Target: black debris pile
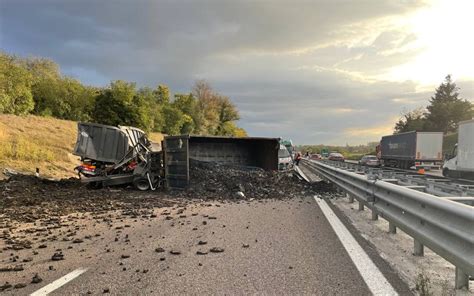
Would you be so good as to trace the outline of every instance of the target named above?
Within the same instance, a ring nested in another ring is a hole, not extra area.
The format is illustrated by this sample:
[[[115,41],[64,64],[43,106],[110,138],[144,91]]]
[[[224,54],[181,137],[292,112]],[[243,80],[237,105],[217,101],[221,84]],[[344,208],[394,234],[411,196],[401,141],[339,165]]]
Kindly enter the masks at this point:
[[[176,194],[192,198],[207,199],[234,199],[238,200],[261,199],[273,198],[274,199],[283,199],[307,196],[312,196],[333,191],[333,187],[329,184],[325,182],[321,182],[309,184],[295,175],[298,173],[291,171],[266,171],[262,169],[253,167],[237,166],[233,166],[215,163],[190,160],[190,185],[184,192],[176,192]]]
[[[16,174],[5,180],[0,180],[0,218],[8,218],[15,221],[30,222],[34,222],[39,219],[60,216],[75,212],[92,212],[96,213],[114,210],[135,211],[157,207],[163,207],[170,206],[176,203],[176,200],[172,201],[160,197],[165,194],[164,192],[138,191],[131,188],[118,187],[98,189],[91,189],[77,179],[65,179],[57,181],[39,178],[30,175]]]

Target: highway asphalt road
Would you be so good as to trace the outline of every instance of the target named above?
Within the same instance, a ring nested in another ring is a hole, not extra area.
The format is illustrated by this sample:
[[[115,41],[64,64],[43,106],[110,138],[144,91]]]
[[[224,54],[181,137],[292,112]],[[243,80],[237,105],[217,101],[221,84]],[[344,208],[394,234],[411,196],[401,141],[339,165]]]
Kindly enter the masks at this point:
[[[26,234],[20,230],[31,227],[25,224],[15,230],[19,236],[38,238],[33,244],[31,249],[15,250],[4,250],[0,255],[0,267],[12,264],[12,257],[18,263],[27,258],[22,271],[0,272],[0,286],[7,282],[13,285],[24,283],[26,288],[10,288],[0,293],[6,295],[28,295],[45,287],[57,288],[48,295],[96,295],[100,294],[121,295],[246,294],[291,295],[311,294],[316,295],[370,295],[371,291],[314,198],[307,197],[303,199],[216,203],[192,202],[183,207],[153,209],[154,215],[147,214],[130,217],[118,212],[97,214],[81,214],[65,217],[60,228],[48,230],[51,234],[41,242],[43,233]],[[401,295],[411,294],[407,286],[367,242],[348,224],[349,230],[391,285]],[[51,261],[52,254],[62,252],[65,260]],[[74,271],[76,276],[64,285],[64,277]],[[36,272],[42,281],[36,284],[31,282]],[[222,252],[209,252],[214,248],[221,248]]]

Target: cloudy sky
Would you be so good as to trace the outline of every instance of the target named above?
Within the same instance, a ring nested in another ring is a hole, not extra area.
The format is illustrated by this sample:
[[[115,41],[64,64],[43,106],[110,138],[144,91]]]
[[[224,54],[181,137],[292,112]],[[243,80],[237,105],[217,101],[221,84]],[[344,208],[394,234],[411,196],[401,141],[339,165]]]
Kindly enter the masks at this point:
[[[419,1],[415,0],[346,0],[227,1],[91,0],[0,0],[0,44],[3,51],[24,56],[41,56],[53,59],[60,64],[63,73],[77,78],[87,84],[105,86],[110,80],[123,79],[154,87],[160,82],[169,85],[173,92],[188,92],[196,79],[206,79],[219,92],[229,96],[241,111],[240,125],[253,136],[279,136],[293,139],[296,143],[357,144],[378,140],[382,135],[390,133],[401,112],[426,105],[435,87],[450,73],[461,88],[462,98],[474,100],[474,17],[474,0]]]

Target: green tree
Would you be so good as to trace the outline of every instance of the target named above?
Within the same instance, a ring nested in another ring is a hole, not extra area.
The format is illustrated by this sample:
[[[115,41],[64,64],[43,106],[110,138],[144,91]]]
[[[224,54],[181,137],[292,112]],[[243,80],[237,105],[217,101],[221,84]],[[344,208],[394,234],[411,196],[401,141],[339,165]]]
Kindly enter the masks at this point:
[[[405,112],[396,124],[394,130],[395,128],[395,133],[400,133],[412,131],[424,131],[426,123],[426,119],[424,115],[424,108],[419,108],[409,112]]]
[[[189,133],[189,134],[242,136],[246,135],[245,131],[237,126],[236,122],[239,118],[238,110],[227,97],[221,95],[213,90],[207,82],[203,80],[197,81],[191,94],[176,94],[171,102],[169,89],[166,85],[160,84],[154,89],[146,87],[137,90],[135,83],[118,80],[111,82],[108,88],[95,88],[84,85],[79,81],[61,74],[59,65],[50,59],[42,58],[21,58],[0,52],[0,113],[24,114],[33,113],[39,115],[79,121],[91,121],[111,125],[131,125],[150,131],[158,131],[170,134]]]
[[[191,116],[187,114],[183,114],[182,121],[182,125],[180,129],[180,133],[183,134],[192,134],[194,130],[195,126],[194,122]]]
[[[94,107],[93,116],[94,121],[100,123],[110,125],[129,125],[144,128],[139,112],[140,113],[142,101],[135,96],[136,92],[136,87],[135,83],[131,83],[119,80],[111,82],[111,83],[109,88],[105,89],[97,96]]]
[[[70,78],[65,78],[61,80],[62,86],[62,96],[66,102],[68,106],[67,112],[63,113],[63,118],[68,120],[81,121],[90,121],[92,118],[92,114],[94,107],[96,97],[99,90],[95,88],[82,85],[78,80]]]
[[[163,132],[169,135],[177,135],[181,133],[181,127],[182,129],[184,122],[185,124],[184,118],[184,114],[178,109],[168,104],[163,106],[163,110],[164,124]]]
[[[239,120],[239,114],[235,105],[231,102],[229,98],[221,95],[214,91],[206,81],[202,80],[197,80],[194,86],[192,94],[197,100],[197,106],[199,117],[195,118],[196,126],[196,132],[200,134],[209,135],[222,135],[233,136],[237,134],[241,135],[246,134],[244,130],[236,126],[235,121]]]
[[[138,90],[137,96],[141,97],[142,112],[146,113],[146,116],[144,116],[148,130],[152,131],[161,132],[163,128],[164,124],[164,119],[162,114],[161,105],[157,102],[154,90],[148,87],[143,87]]]
[[[170,103],[170,93],[169,88],[165,85],[160,84],[153,92],[157,104],[158,104],[162,106]]]
[[[448,74],[445,79],[445,80],[436,90],[435,95],[431,97],[430,104],[427,108],[426,117],[426,130],[431,131],[441,131],[445,133],[457,131],[458,126],[458,122],[473,118],[474,114],[474,108],[472,103],[466,100],[459,98],[459,89]]]
[[[0,113],[9,113],[19,115],[28,114],[34,107],[33,97],[31,91],[31,86],[33,82],[32,76],[25,68],[20,65],[15,57],[0,52]]]
[[[61,75],[59,65],[53,61],[49,59],[43,58],[28,58],[23,60],[22,59],[22,63],[27,70],[33,75],[35,82],[38,80],[47,78],[48,79],[53,79],[55,80],[61,78]]]
[[[234,135],[236,126],[235,125],[235,121],[239,120],[240,117],[237,109],[233,103],[231,102],[229,98],[225,97],[219,97],[218,110],[219,117],[218,118],[218,124],[215,135],[221,135],[230,136]]]
[[[203,119],[202,113],[200,112],[198,104],[198,100],[194,97],[192,93],[188,94],[175,94],[175,98],[172,105],[181,111],[185,115],[184,122],[182,129],[182,133],[187,134],[192,134],[199,133]]]
[[[193,88],[193,95],[197,100],[197,108],[200,115],[199,121],[196,125],[196,133],[204,135],[214,135],[216,132],[219,120],[219,116],[218,107],[219,103],[218,96],[212,89],[210,85],[204,80],[197,80]]]

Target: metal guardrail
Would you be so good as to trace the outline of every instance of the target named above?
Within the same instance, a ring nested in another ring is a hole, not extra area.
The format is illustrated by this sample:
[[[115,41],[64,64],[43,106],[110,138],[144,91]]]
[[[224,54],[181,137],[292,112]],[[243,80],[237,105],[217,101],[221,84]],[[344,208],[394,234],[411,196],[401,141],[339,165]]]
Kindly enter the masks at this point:
[[[389,222],[389,232],[396,233],[397,226],[414,239],[414,255],[423,256],[423,246],[426,246],[443,258],[450,262],[456,267],[455,284],[456,289],[469,288],[469,276],[474,276],[474,208],[468,205],[453,201],[377,179],[370,179],[367,175],[362,175],[329,165],[322,162],[305,161],[302,163],[326,180],[335,184],[347,194],[352,203],[356,198],[359,203],[359,210],[363,210],[365,205],[372,210],[372,219],[377,220],[379,215]]]
[[[347,162],[323,161],[323,162],[339,168],[353,170],[358,173],[376,176],[381,179],[396,179],[399,185],[408,186],[417,186],[416,189],[422,191],[438,196],[453,197],[459,197],[474,196],[474,182],[465,180],[460,182],[442,177],[438,177],[429,175],[422,175],[415,172],[411,172],[404,170],[382,167],[373,167],[363,166],[356,163]]]

